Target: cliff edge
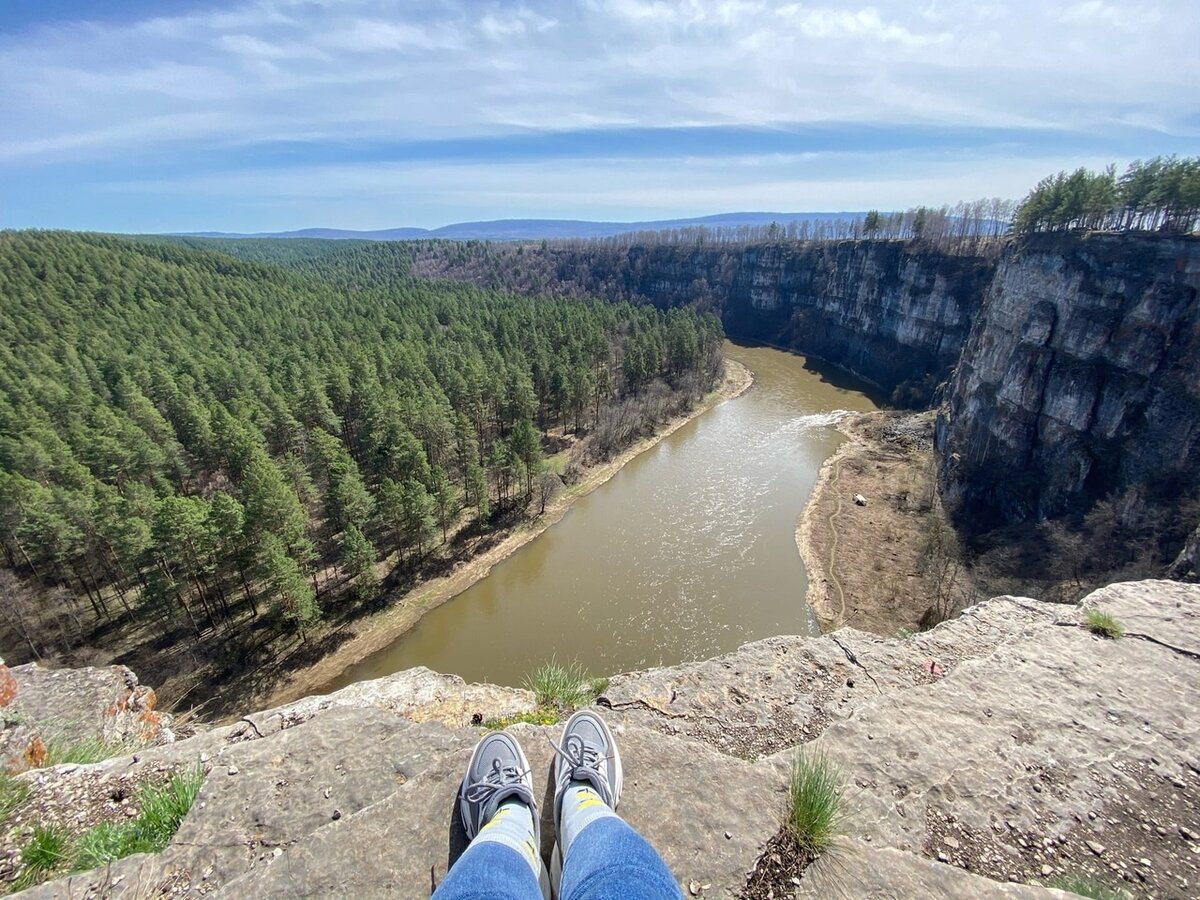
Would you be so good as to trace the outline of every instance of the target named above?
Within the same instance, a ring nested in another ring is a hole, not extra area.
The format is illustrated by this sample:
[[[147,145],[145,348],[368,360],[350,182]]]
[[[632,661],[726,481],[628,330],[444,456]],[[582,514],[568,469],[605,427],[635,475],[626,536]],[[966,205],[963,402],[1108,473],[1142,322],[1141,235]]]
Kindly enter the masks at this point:
[[[789,768],[799,745],[823,752],[840,767],[848,787],[842,843],[788,887],[803,897],[1050,897],[1064,894],[1041,885],[1063,876],[1088,876],[1150,897],[1196,896],[1200,879],[1200,586],[1147,580],[1109,586],[1088,596],[1080,609],[1015,597],[997,597],[930,631],[905,640],[888,640],[846,628],[818,638],[781,637],[755,642],[714,660],[615,676],[598,701],[617,734],[628,773],[620,812],[658,847],[690,896],[738,896],[778,830]],[[424,897],[464,844],[452,812],[461,771],[482,729],[470,723],[533,709],[532,695],[415,669],[253,715],[242,721],[93,765],[59,765],[18,775],[30,788],[24,805],[69,820],[84,802],[120,806],[130,783],[181,767],[201,766],[206,775],[198,797],[167,849],[32,888],[29,897],[138,897],[150,895]],[[548,798],[552,727],[514,725]],[[1105,611],[1126,626],[1124,639],[1108,640],[1086,627],[1090,609]],[[23,666],[13,672],[9,707],[22,704],[28,678],[46,674]],[[0,867],[11,874],[15,850]]]

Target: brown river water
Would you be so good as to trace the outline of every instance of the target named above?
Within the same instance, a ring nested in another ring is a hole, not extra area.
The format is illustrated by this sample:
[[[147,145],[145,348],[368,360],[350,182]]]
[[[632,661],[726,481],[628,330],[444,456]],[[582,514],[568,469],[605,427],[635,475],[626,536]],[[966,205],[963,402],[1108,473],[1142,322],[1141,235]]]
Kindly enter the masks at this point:
[[[877,407],[867,388],[836,370],[784,351],[726,343],[726,354],[752,369],[756,380],[750,391],[699,416],[629,463],[608,482],[577,501],[563,520],[494,568],[490,575],[427,615],[397,642],[350,667],[327,690],[420,665],[473,680],[520,686],[528,673],[545,661],[578,661],[591,674],[605,674],[712,657],[749,641],[779,634],[811,634],[818,630],[805,601],[807,577],[794,541],[794,529],[823,463],[843,439],[831,426],[839,410],[867,411]]]

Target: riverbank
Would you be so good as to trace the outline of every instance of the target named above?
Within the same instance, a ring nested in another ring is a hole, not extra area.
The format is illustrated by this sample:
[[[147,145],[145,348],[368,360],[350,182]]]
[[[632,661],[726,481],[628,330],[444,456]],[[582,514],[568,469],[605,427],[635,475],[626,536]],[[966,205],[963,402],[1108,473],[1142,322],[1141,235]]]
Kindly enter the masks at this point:
[[[900,631],[927,627],[964,605],[971,591],[952,548],[953,532],[947,526],[937,497],[932,436],[934,413],[877,412],[845,416],[836,427],[847,439],[822,466],[810,500],[796,525],[795,542],[809,574],[807,600],[824,632],[847,626],[889,637]]]
[[[726,358],[723,383],[686,414],[675,418],[652,436],[637,442],[609,461],[587,468],[579,481],[563,490],[549,502],[543,515],[519,523],[484,551],[464,562],[447,575],[430,579],[388,604],[387,608],[373,616],[343,625],[341,631],[352,631],[333,651],[311,664],[289,672],[284,679],[251,699],[254,705],[268,707],[280,705],[308,695],[321,692],[355,663],[390,645],[415,626],[424,615],[456,596],[489,574],[494,567],[562,519],[575,502],[606,482],[631,460],[653,447],[687,423],[725,401],[741,395],[753,384],[754,374],[742,363]]]

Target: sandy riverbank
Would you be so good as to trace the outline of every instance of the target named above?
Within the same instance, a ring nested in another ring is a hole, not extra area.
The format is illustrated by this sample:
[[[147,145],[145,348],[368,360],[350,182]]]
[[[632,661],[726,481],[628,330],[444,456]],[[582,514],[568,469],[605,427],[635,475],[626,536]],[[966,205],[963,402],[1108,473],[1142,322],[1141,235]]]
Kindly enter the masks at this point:
[[[332,652],[312,665],[292,672],[250,708],[277,706],[320,691],[352,665],[392,643],[413,627],[426,613],[456,596],[489,574],[492,568],[559,521],[577,500],[606,482],[631,460],[654,446],[688,422],[723,402],[743,394],[753,384],[753,373],[743,364],[727,358],[725,378],[720,386],[709,394],[690,412],[671,421],[654,435],[636,443],[608,462],[587,469],[582,479],[553,498],[542,517],[520,523],[493,546],[464,563],[448,575],[425,581],[402,597],[394,599],[384,611],[346,626],[355,633]]]
[[[933,412],[915,414],[880,411],[847,416],[836,427],[847,439],[823,465],[811,497],[798,522],[794,538],[809,575],[807,600],[824,632],[847,626],[891,637],[901,629],[917,630],[939,588],[928,554],[929,535],[943,516],[936,500],[932,436]],[[853,502],[856,494],[867,500],[863,507]]]

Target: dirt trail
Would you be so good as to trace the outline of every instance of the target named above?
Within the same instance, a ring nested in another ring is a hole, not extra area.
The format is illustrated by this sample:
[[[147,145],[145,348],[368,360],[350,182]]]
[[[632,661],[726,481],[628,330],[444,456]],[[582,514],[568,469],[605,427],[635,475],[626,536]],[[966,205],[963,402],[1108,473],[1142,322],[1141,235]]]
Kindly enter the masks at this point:
[[[932,603],[936,590],[925,556],[926,536],[942,515],[935,501],[931,413],[911,414],[882,411],[848,416],[836,427],[848,438],[824,464],[810,500],[797,524],[796,543],[809,573],[808,602],[825,632],[846,625],[892,637],[900,629],[916,630]],[[858,493],[867,499],[864,507],[850,501]]]

